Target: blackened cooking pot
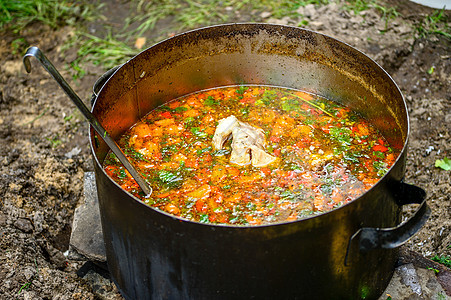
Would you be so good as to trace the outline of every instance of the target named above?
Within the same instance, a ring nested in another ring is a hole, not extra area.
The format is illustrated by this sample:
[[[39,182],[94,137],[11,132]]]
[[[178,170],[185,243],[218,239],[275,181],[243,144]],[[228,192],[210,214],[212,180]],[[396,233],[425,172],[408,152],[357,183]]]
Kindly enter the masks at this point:
[[[382,132],[393,147],[403,150],[387,174],[362,196],[348,204],[325,214],[294,222],[261,226],[244,226],[208,225],[184,220],[146,206],[138,199],[120,188],[101,168],[108,148],[91,128],[90,134],[108,265],[112,277],[126,299],[373,299],[378,297],[386,287],[393,273],[397,257],[397,248],[422,227],[430,212],[425,202],[425,192],[420,188],[403,183],[409,127],[406,106],[402,95],[390,76],[372,60],[352,47],[327,36],[299,28],[265,24],[230,24],[210,27],[185,33],[166,40],[144,51],[117,69],[101,89],[96,98],[92,112],[115,139],[153,108],[170,100],[202,89],[243,83],[273,85],[306,90],[340,102],[359,112]],[[412,218],[400,225],[401,206],[410,203],[421,204]]]

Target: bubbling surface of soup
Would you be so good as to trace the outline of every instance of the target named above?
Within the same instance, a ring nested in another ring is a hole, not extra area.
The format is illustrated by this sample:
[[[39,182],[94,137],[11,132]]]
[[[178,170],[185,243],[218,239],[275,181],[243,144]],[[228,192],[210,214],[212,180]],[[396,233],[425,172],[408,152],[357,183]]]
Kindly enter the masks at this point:
[[[381,134],[364,119],[349,109],[319,96],[300,91],[277,87],[245,85],[213,89],[199,92],[171,101],[153,110],[120,138],[119,144],[128,157],[152,187],[154,192],[145,199],[138,185],[113,154],[109,153],[104,162],[104,169],[120,186],[152,207],[195,222],[243,225],[257,225],[298,220],[332,210],[357,198],[377,182],[394,162],[400,151],[391,148]],[[241,124],[263,134],[257,146],[246,140],[238,150],[238,134],[220,130],[218,124],[232,116]],[[271,159],[253,164],[258,153]],[[214,146],[212,139],[222,133],[220,147]],[[235,152],[242,154],[240,164],[230,158]]]

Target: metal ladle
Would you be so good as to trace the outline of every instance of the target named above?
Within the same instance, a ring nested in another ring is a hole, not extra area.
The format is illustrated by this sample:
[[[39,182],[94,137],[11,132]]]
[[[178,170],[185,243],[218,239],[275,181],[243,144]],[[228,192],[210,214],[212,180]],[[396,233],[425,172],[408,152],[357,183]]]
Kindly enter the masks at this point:
[[[26,70],[29,74],[31,71],[31,64],[29,60],[31,56],[35,57],[52,76],[77,107],[90,124],[92,125],[95,130],[102,138],[135,180],[147,197],[152,193],[152,189],[140,174],[130,162],[117,144],[89,110],[78,96],[63,78],[50,61],[46,57],[38,47],[30,47],[27,51],[23,58],[23,62]]]

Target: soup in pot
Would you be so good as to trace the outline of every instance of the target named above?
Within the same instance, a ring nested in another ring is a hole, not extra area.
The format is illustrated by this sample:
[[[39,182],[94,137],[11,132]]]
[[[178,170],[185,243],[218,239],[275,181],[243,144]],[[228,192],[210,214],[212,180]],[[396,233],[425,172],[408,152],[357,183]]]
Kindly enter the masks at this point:
[[[145,198],[137,184],[113,153],[109,153],[104,162],[104,169],[123,189],[136,196],[151,207],[188,220],[205,223],[244,225],[257,225],[298,220],[329,211],[352,201],[365,192],[381,178],[395,161],[401,149],[393,149],[379,132],[361,116],[348,108],[319,96],[301,91],[277,87],[245,85],[218,88],[194,93],[171,101],[153,110],[124,134],[118,142],[128,158],[153,188],[152,194]]]

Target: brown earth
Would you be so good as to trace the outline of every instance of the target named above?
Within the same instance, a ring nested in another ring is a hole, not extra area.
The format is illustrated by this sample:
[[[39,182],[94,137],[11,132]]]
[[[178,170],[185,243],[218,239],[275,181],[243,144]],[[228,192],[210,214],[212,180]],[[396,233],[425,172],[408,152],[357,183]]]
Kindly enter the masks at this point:
[[[9,32],[0,34],[0,268],[0,299],[73,299],[120,298],[115,287],[109,284],[98,286],[87,278],[82,279],[75,274],[84,262],[70,261],[64,254],[68,248],[74,210],[83,199],[83,174],[93,169],[88,144],[86,122],[53,80],[41,67],[34,63],[31,74],[26,74],[20,54],[13,54],[11,43],[18,35]],[[390,21],[387,26],[380,13],[371,8],[357,16],[333,3],[319,8],[308,6],[298,11],[305,17],[273,19],[270,14],[251,12],[247,14],[226,10],[236,21],[260,21],[297,26],[303,19],[308,21],[306,27],[329,35],[350,44],[376,60],[396,81],[404,94],[410,116],[411,129],[405,181],[424,188],[427,192],[428,203],[432,210],[432,215],[424,228],[406,244],[408,248],[427,257],[451,255],[451,201],[450,173],[434,166],[435,160],[450,156],[451,96],[449,83],[451,71],[450,40],[440,35],[431,35],[422,39],[415,39],[412,24],[433,10],[405,1],[395,1],[402,16]],[[70,26],[55,30],[34,23],[21,31],[28,44],[39,46],[88,105],[94,81],[106,70],[91,65],[83,78],[74,82],[71,78],[72,71],[66,65],[76,58],[76,48],[61,52],[61,47],[75,31]],[[104,9],[105,23],[121,24],[124,15],[118,5],[127,5],[127,2],[110,0]],[[170,34],[167,26],[169,19],[158,24],[148,39],[160,39]],[[103,28],[99,24],[91,23],[88,28]],[[413,208],[409,208],[406,213],[407,217]],[[430,75],[431,66],[435,68]]]

